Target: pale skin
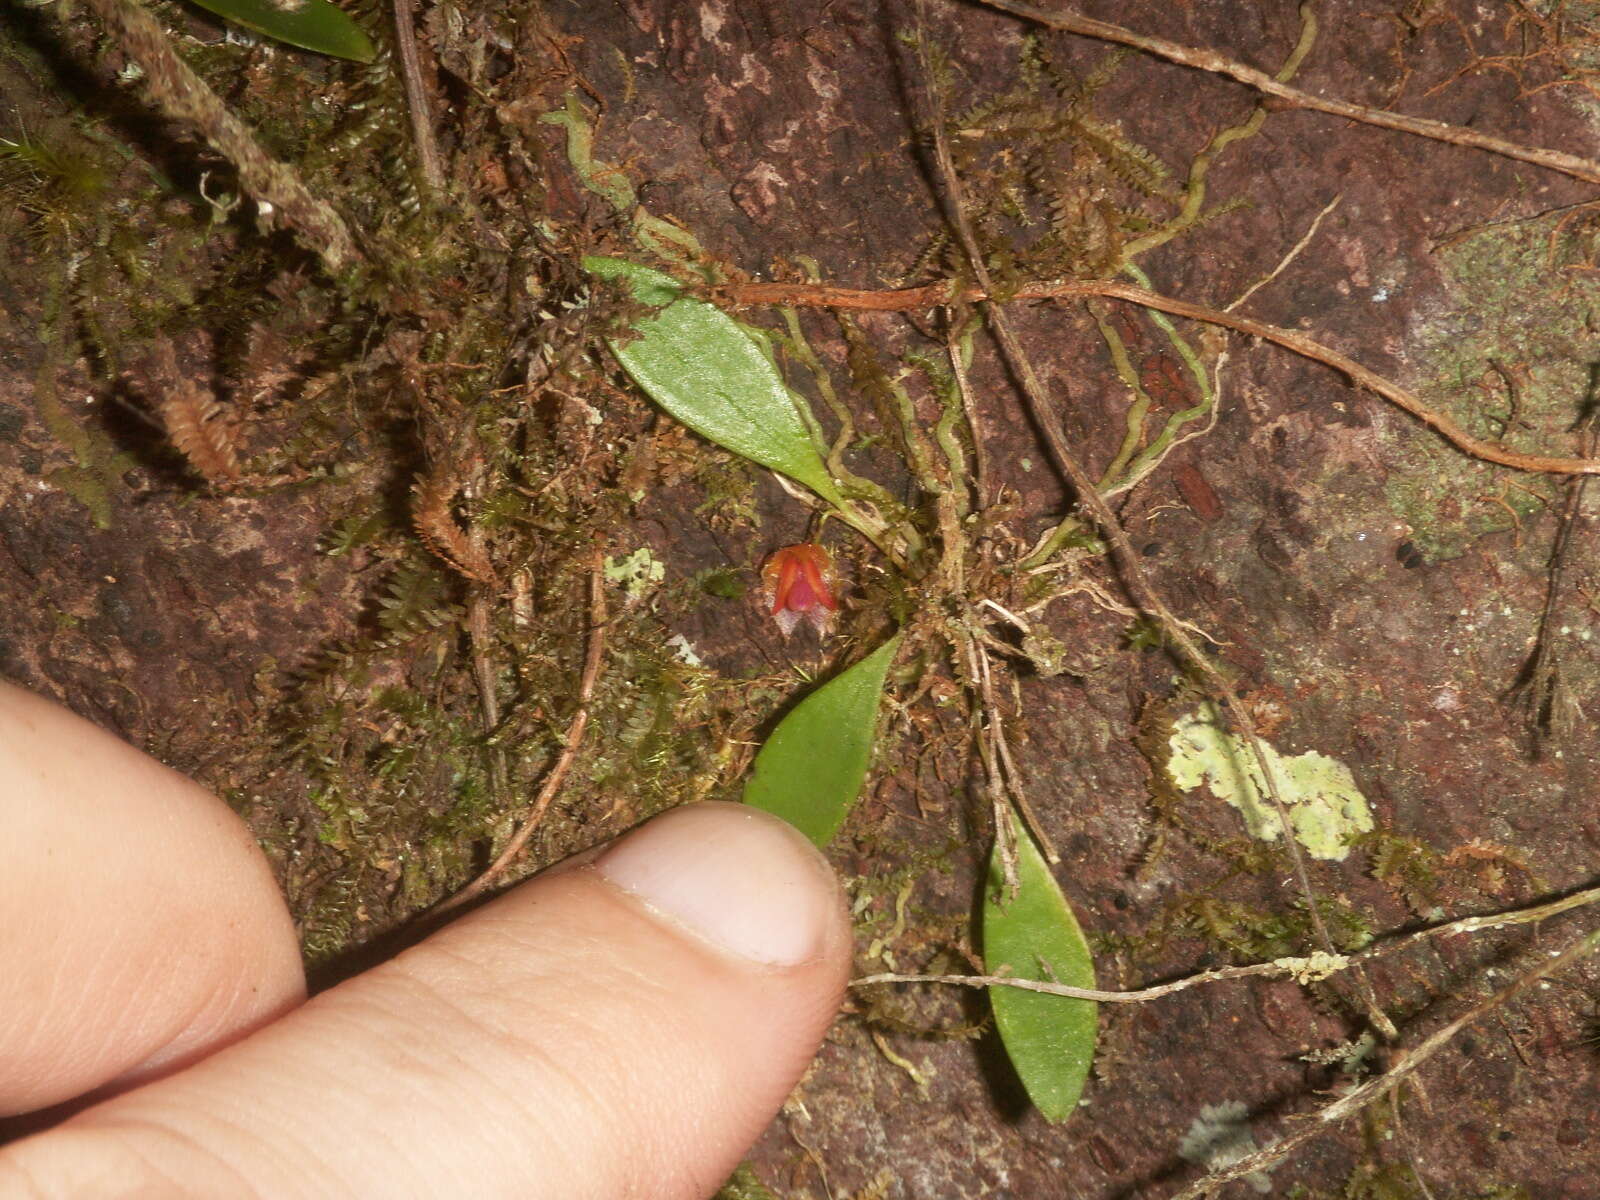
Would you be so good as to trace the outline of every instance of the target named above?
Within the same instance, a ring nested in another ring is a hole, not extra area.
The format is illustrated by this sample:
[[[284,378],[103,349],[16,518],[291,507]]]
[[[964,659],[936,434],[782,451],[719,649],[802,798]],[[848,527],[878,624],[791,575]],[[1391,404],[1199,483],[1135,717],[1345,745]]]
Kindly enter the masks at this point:
[[[822,858],[786,825],[737,805],[703,804],[681,809],[492,900],[391,960],[307,1001],[295,932],[268,865],[238,817],[203,789],[52,703],[0,682],[0,1116],[59,1106],[57,1123],[0,1149],[0,1196],[33,1199],[114,1197],[704,1197],[714,1192],[772,1117],[813,1056],[834,1014],[848,974],[851,936],[840,890]]]

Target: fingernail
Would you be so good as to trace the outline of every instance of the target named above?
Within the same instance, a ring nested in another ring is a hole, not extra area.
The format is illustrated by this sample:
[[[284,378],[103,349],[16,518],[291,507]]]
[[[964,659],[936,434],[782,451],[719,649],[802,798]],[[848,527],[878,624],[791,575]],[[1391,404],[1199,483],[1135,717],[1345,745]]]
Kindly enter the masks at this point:
[[[778,818],[742,805],[707,802],[682,806],[652,820],[607,849],[596,862],[597,873],[662,917],[730,953],[764,965],[796,965],[817,958],[841,904],[837,882],[826,861],[803,835]]]

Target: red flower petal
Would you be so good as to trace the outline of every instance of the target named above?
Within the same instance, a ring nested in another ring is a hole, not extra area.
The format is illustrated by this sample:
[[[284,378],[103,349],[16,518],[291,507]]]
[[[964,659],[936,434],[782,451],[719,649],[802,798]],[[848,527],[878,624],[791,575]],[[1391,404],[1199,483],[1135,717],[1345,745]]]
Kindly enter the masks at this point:
[[[839,608],[830,584],[831,560],[824,547],[811,543],[802,543],[777,550],[763,567],[762,576],[770,611],[787,634],[800,616],[808,617],[821,629],[827,624],[829,614]]]

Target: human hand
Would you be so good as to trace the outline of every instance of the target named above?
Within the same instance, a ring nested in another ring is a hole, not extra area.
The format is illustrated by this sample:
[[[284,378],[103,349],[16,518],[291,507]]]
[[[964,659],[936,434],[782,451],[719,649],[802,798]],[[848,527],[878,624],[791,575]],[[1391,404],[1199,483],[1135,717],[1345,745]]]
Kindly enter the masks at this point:
[[[769,1120],[810,1060],[834,1013],[849,970],[850,934],[841,894],[828,866],[801,836],[774,818],[733,804],[698,804],[675,810],[484,905],[386,963],[306,1001],[296,936],[267,865],[239,818],[203,789],[69,713],[20,689],[0,683],[0,1116],[100,1093],[111,1097],[0,1151],[0,1196],[240,1196],[703,1197],[716,1189]]]

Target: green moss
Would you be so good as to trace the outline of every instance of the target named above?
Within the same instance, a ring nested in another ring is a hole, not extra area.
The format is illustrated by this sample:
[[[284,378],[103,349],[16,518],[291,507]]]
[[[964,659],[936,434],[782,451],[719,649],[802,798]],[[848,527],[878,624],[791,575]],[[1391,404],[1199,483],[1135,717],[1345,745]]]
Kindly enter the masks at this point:
[[[1552,222],[1532,222],[1484,232],[1439,251],[1444,290],[1436,305],[1418,311],[1407,347],[1412,385],[1425,404],[1453,416],[1467,431],[1524,452],[1575,453],[1570,430],[1592,392],[1591,364],[1600,354],[1596,317],[1600,310],[1600,283],[1562,268],[1579,247],[1570,239],[1554,235]],[[1414,426],[1386,436],[1402,440],[1407,466],[1390,473],[1384,492],[1391,509],[1411,527],[1410,539],[1430,562],[1460,556],[1478,537],[1511,529],[1553,497],[1560,480],[1500,469],[1465,456]]]
[[[1348,1178],[1340,1195],[1342,1200],[1423,1200],[1428,1194],[1419,1183],[1415,1171],[1407,1164],[1389,1164],[1380,1166],[1361,1166]]]
[[[37,412],[50,434],[71,451],[76,464],[53,470],[48,476],[48,481],[87,508],[99,529],[109,529],[112,523],[111,490],[118,485],[117,477],[134,465],[131,458],[117,450],[107,434],[96,424],[77,421],[62,402],[55,386],[51,355],[36,379],[35,400]]]

